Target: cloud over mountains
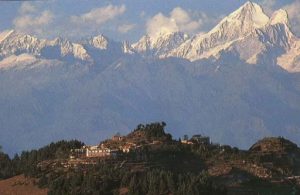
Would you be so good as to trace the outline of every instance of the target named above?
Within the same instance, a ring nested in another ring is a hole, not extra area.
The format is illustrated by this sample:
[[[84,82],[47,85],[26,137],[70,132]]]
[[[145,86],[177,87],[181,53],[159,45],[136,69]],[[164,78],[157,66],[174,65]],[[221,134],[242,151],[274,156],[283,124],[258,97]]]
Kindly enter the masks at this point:
[[[101,33],[110,34],[113,38],[135,40],[146,31],[153,36],[162,32],[171,32],[180,31],[192,35],[200,31],[204,33],[210,30],[224,15],[229,14],[225,12],[198,10],[193,7],[179,5],[171,9],[165,9],[163,5],[161,11],[151,12],[148,7],[138,10],[132,11],[134,6],[126,1],[113,4],[93,3],[94,6],[82,6],[82,9],[76,8],[74,12],[70,2],[66,2],[70,8],[66,13],[61,10],[56,8],[64,5],[56,1],[24,1],[20,6],[15,18],[11,21],[12,25],[15,29],[45,38],[55,37],[58,36],[75,39],[79,39],[85,36],[89,36]],[[293,25],[293,30],[298,36],[300,33],[299,15],[297,12],[300,3],[296,0],[282,3],[281,0],[264,0],[260,2],[267,14],[271,14],[279,5],[288,11],[290,20]],[[218,10],[217,4],[215,9]],[[149,7],[152,5],[149,2]],[[129,37],[128,32],[131,32]],[[143,17],[140,16],[142,12]]]

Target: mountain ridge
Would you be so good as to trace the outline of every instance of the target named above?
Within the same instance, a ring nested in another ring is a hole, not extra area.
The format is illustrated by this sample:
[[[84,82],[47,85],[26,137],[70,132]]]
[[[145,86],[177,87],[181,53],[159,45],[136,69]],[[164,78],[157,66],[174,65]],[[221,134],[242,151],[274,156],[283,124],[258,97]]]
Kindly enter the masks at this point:
[[[248,2],[237,10],[223,19],[217,26],[207,33],[203,35],[196,35],[192,38],[173,50],[167,56],[183,57],[193,61],[212,57],[217,58],[223,50],[227,50],[238,42],[250,42],[252,37],[256,35],[250,35],[259,31],[265,36],[260,38],[261,40],[265,39],[269,39],[271,44],[275,44],[272,39],[276,37],[279,39],[287,37],[287,40],[283,40],[287,44],[293,44],[290,42],[298,42],[299,40],[290,30],[287,12],[281,9],[273,13],[271,18],[264,14],[263,9],[257,4]],[[269,61],[275,58],[281,58],[283,54],[290,52],[290,45],[286,45],[282,48],[281,48],[282,44],[276,47],[279,49],[284,49],[281,53],[276,56],[264,56],[264,58],[268,58]],[[258,50],[261,44],[267,51],[268,49],[267,43],[260,43],[259,39],[258,42],[249,49]],[[242,54],[240,58],[251,64],[257,63],[255,55],[245,60]],[[295,69],[289,69],[285,63],[281,60],[280,66],[286,70],[291,72]],[[257,11],[263,20],[256,24],[255,18]],[[220,42],[218,45],[218,37],[216,40],[215,36],[220,37],[225,37],[225,42]],[[273,34],[268,34],[263,31],[269,28],[272,30]],[[280,32],[278,29],[278,25],[283,25]],[[299,64],[293,64],[298,70]],[[244,51],[239,49],[238,53]],[[246,44],[244,50],[247,50]],[[227,28],[229,30],[223,30]]]
[[[238,9],[222,19],[213,29],[206,33],[197,34],[191,37],[182,32],[174,32],[162,33],[154,37],[147,35],[143,36],[139,41],[130,45],[127,41],[121,42],[116,42],[101,34],[90,38],[80,42],[72,42],[61,38],[57,38],[53,40],[39,39],[33,36],[19,33],[13,30],[9,31],[5,31],[0,34],[0,55],[2,59],[11,55],[17,55],[23,53],[28,53],[38,57],[43,57],[48,58],[47,52],[58,53],[51,58],[62,58],[70,56],[76,60],[81,60],[93,63],[94,60],[90,51],[86,49],[93,48],[93,52],[109,51],[121,55],[125,54],[129,55],[140,55],[147,58],[165,58],[172,57],[183,58],[192,61],[214,58],[218,59],[222,52],[232,51],[232,48],[240,47],[245,49],[243,45],[235,46],[247,42],[253,42],[252,37],[259,36],[258,41],[256,37],[255,44],[249,49],[258,50],[253,55],[246,59],[242,49],[234,52],[240,53],[240,58],[246,62],[251,64],[255,64],[259,63],[258,54],[263,55],[259,58],[264,58],[265,62],[278,65],[289,72],[298,72],[300,66],[297,60],[300,54],[298,45],[300,41],[291,31],[287,12],[282,9],[275,11],[270,17],[265,14],[262,7],[255,3],[249,1]],[[283,50],[275,55],[268,56],[274,50]],[[278,40],[282,42],[278,44]],[[289,56],[287,60],[285,56]]]

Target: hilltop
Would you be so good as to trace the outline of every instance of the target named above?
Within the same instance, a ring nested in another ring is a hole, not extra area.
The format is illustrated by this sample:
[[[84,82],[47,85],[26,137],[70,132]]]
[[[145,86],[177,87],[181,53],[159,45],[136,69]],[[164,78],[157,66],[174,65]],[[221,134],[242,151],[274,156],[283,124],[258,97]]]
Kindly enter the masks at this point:
[[[282,137],[277,138],[275,137],[268,137],[270,138],[265,138],[261,140],[260,140],[252,146],[251,147],[249,150],[252,152],[263,153],[286,153],[299,152],[299,149],[296,144]]]
[[[118,134],[113,136],[112,139],[109,139],[104,141],[100,143],[100,146],[116,149],[122,147],[130,147],[130,145],[136,145],[134,146],[143,145],[149,145],[158,142],[163,143],[161,142],[167,143],[172,141],[172,135],[165,132],[163,128],[167,125],[163,122],[161,123],[156,123],[144,125],[141,124],[136,127],[132,132],[125,136],[122,136]]]

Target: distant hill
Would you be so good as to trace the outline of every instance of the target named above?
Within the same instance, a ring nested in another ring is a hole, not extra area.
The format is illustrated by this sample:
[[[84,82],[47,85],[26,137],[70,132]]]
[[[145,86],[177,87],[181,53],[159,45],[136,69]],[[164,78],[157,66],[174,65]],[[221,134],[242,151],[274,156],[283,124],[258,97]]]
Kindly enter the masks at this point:
[[[256,152],[275,153],[283,153],[300,152],[300,151],[296,144],[286,139],[282,138],[277,138],[273,137],[271,138],[265,138],[261,140],[260,140],[252,146],[251,147],[249,150],[252,152]]]

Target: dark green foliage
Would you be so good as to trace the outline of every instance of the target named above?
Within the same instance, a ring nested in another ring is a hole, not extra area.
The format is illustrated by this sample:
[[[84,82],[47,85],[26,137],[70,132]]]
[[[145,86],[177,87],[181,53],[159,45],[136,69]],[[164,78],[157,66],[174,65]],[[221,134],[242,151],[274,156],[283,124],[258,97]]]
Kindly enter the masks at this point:
[[[15,173],[14,167],[12,163],[12,162],[7,154],[4,154],[1,150],[0,152],[0,179],[5,179],[10,177],[14,175]]]
[[[60,173],[50,173],[48,176],[48,180],[49,194],[88,194],[86,195],[93,194],[114,194],[114,191],[120,186],[121,182],[121,175],[125,173],[121,170],[115,170],[114,167],[105,165],[98,164],[97,166],[88,167],[84,174],[82,171],[71,171],[66,174],[62,172]]]
[[[168,140],[172,140],[172,138],[171,134],[167,134],[164,129],[166,125],[165,121],[160,123],[153,123],[144,125],[140,124],[138,125],[134,131],[134,132],[139,131],[140,131],[144,132],[147,138],[166,138]]]
[[[76,140],[68,141],[63,140],[55,143],[52,143],[38,150],[33,150],[29,152],[28,151],[22,152],[18,160],[13,159],[13,160],[16,165],[18,172],[23,173],[30,176],[35,176],[38,172],[37,164],[42,161],[46,160],[59,159],[63,159],[68,158],[70,154],[70,150],[73,148],[79,148],[84,145],[83,144],[83,143]]]
[[[132,172],[131,170],[121,169],[115,169],[109,165],[99,165],[89,168],[84,174],[81,172],[71,172],[67,174],[62,173],[58,176],[49,176],[49,194],[105,194],[118,194],[119,188],[127,188],[130,195],[149,194],[149,195],[164,194],[220,194],[226,194],[226,190],[223,188],[214,184],[207,174],[203,173],[194,174],[192,173],[179,173],[157,169],[149,170],[145,172]]]
[[[23,174],[31,176],[35,176],[38,172],[37,164],[42,161],[47,160],[55,159],[68,158],[70,153],[70,149],[75,148],[79,148],[84,144],[76,140],[68,141],[62,141],[52,143],[38,150],[23,151],[20,156],[16,154],[13,159],[10,159],[9,156],[1,152],[0,153],[0,179],[6,178],[14,176],[18,174]]]

